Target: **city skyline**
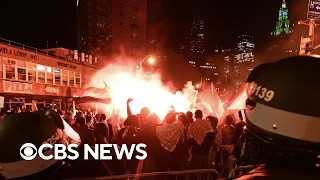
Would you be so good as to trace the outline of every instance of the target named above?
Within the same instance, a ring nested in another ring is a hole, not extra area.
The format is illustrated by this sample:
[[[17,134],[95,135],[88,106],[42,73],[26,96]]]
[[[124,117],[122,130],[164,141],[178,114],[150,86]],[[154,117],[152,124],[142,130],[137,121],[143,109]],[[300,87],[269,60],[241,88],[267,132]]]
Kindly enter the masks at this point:
[[[69,36],[63,41],[57,41],[45,40],[46,48],[66,47],[72,49],[80,49],[75,53],[83,61],[88,62],[97,55],[103,56],[99,63],[106,64],[117,55],[126,55],[137,63],[151,53],[160,59],[157,63],[158,69],[162,65],[164,74],[169,73],[173,77],[181,68],[190,66],[198,74],[191,78],[187,76],[182,82],[187,80],[198,81],[202,79],[208,81],[216,81],[224,89],[231,84],[230,78],[238,78],[237,82],[242,82],[252,68],[263,62],[279,58],[277,51],[290,51],[294,50],[297,40],[291,38],[289,48],[285,47],[288,36],[273,36],[269,33],[275,29],[278,35],[283,30],[291,36],[291,25],[289,18],[293,23],[297,17],[293,16],[297,2],[291,0],[291,7],[289,1],[280,0],[272,3],[259,4],[255,2],[235,3],[236,7],[230,5],[229,11],[234,12],[223,16],[214,16],[214,14],[222,14],[229,5],[216,1],[204,1],[200,3],[190,0],[183,2],[179,0],[174,2],[166,0],[155,0],[151,2],[144,0],[135,1],[99,0],[84,0],[70,6],[69,16],[65,16],[63,20],[76,21],[68,25]],[[13,32],[8,35],[16,33],[20,34],[19,44],[27,40],[34,43],[42,41],[44,35],[20,37],[27,32]],[[53,29],[49,28],[47,37],[55,38],[66,32],[59,25],[60,32],[56,33]],[[271,48],[276,55],[275,57],[264,57],[262,49]],[[261,18],[261,13],[266,13],[271,16],[260,21],[255,21],[254,18]],[[247,35],[251,39],[239,43],[238,36]],[[55,24],[59,17],[49,22],[51,25]],[[257,10],[263,6],[269,7],[262,10]],[[171,67],[176,63],[176,71]],[[70,48],[70,44],[74,44],[74,48]],[[182,60],[177,62],[177,56]],[[181,9],[174,9],[180,5]],[[41,31],[46,28],[37,28]],[[19,37],[15,35],[13,40]],[[60,11],[56,13],[65,14]],[[230,15],[235,16],[233,20]],[[242,84],[238,83],[237,88]],[[242,11],[238,7],[243,7]],[[34,19],[30,18],[28,22]],[[279,49],[280,45],[284,47]],[[271,43],[270,39],[274,39]]]
[[[195,4],[193,0],[188,0],[183,3],[179,0],[172,2],[163,0],[161,4],[161,9],[157,14],[163,17],[158,19],[156,24],[163,23],[170,28],[170,32],[166,33],[158,33],[158,39],[167,39],[165,43],[171,48],[179,47],[181,43],[180,41],[186,32],[181,30],[195,18],[204,17],[204,22],[206,22],[207,36],[206,46],[213,52],[216,45],[222,45],[226,47],[230,47],[237,43],[235,38],[242,34],[249,34],[254,36],[257,43],[258,49],[260,42],[269,37],[267,36],[274,28],[274,24],[278,16],[278,11],[281,4],[282,0],[270,2],[256,2],[252,1],[237,3],[229,6],[221,2],[211,1],[203,1]],[[74,30],[76,29],[76,2],[64,2],[58,0],[49,4],[39,3],[32,4],[14,3],[14,1],[7,2],[6,6],[1,7],[7,7],[0,12],[8,15],[7,9],[12,9],[9,7],[15,7],[18,11],[11,15],[10,19],[3,20],[8,26],[1,29],[0,34],[5,38],[41,48],[45,48],[48,40],[50,47],[56,47],[56,41],[61,46],[71,49],[76,48],[76,35]],[[288,7],[294,9],[289,11],[290,20],[294,22],[304,17],[297,13],[297,7],[299,2],[292,0],[287,2]],[[268,19],[257,19],[264,15],[268,14]],[[190,17],[190,9],[194,12],[194,17]],[[26,18],[21,15],[28,14],[32,17]],[[254,28],[260,27],[263,23],[267,28]],[[35,23],[31,20],[40,21]],[[213,14],[220,15],[219,18]],[[57,14],[59,17],[52,17]],[[177,6],[182,6],[178,10]],[[225,11],[227,7],[230,11]],[[184,15],[183,19],[179,18]],[[192,5],[195,8],[191,9]],[[263,5],[265,8],[261,9]]]

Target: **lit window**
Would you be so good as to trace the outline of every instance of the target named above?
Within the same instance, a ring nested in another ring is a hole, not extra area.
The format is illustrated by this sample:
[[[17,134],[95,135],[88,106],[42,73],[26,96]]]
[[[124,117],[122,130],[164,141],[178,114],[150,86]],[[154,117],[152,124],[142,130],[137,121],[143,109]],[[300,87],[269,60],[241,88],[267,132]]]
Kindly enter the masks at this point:
[[[62,70],[62,82],[64,86],[68,86],[68,71],[66,70]]]
[[[18,80],[21,80],[26,81],[26,69],[24,68],[19,68],[17,69],[18,75]]]
[[[36,68],[38,71],[45,71],[46,70],[45,66],[39,65],[37,65]]]
[[[52,68],[51,67],[47,67],[47,72],[52,72]]]
[[[61,85],[61,71],[58,69],[54,69],[54,72],[55,76],[54,74],[55,78],[55,84],[57,85]]]

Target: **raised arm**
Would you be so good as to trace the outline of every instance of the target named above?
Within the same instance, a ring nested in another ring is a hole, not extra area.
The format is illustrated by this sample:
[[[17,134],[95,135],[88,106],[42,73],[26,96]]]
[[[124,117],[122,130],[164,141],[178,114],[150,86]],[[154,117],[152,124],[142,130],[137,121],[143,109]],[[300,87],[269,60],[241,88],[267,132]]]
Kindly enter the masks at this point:
[[[132,115],[132,114],[130,106],[130,102],[131,102],[134,100],[130,98],[127,100],[127,116]]]

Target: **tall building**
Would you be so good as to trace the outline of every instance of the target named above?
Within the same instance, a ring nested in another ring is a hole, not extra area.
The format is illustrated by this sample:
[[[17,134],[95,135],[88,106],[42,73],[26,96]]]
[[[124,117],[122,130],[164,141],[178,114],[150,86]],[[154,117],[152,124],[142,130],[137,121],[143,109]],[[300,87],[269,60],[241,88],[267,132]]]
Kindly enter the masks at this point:
[[[192,22],[191,33],[190,51],[190,52],[200,54],[204,54],[205,50],[204,49],[205,31],[204,30],[204,21],[202,20],[197,20]]]
[[[282,4],[279,11],[279,15],[276,24],[275,30],[271,33],[272,37],[270,37],[270,41],[271,42],[267,43],[271,45],[267,48],[268,57],[268,61],[273,61],[290,56],[297,55],[299,50],[300,37],[296,32],[295,34],[294,29],[298,29],[297,28],[294,23],[291,22],[289,18],[289,10],[288,8],[285,0],[283,0]]]
[[[112,33],[112,7],[111,0],[79,0],[77,4],[77,8],[78,44],[78,50],[87,54],[99,54],[104,53],[104,55],[111,55]]]
[[[233,69],[232,71],[232,63],[233,58],[231,49],[222,47],[217,47],[214,51],[212,58],[212,59],[214,63],[215,67],[213,70],[213,76],[211,76],[211,79],[216,88],[217,91],[222,99],[225,100],[229,97],[226,96],[228,95],[231,88],[231,82]]]
[[[238,90],[249,74],[253,68],[254,64],[254,57],[255,45],[253,41],[253,37],[248,35],[242,35],[238,37],[239,39],[239,43],[238,43],[235,55],[234,62],[234,76],[237,81],[236,84],[236,90]]]
[[[196,20],[192,22],[188,45],[182,46],[181,45],[180,52],[185,54],[188,61],[190,67],[191,66],[197,68],[201,70],[201,66],[206,66],[205,57],[205,50],[204,43],[205,39],[204,22],[203,20]]]
[[[234,60],[233,55],[231,49],[226,49],[228,50],[224,50],[222,65],[223,69],[222,83],[225,89],[229,89],[230,87],[232,77],[234,77],[233,72],[234,74],[233,67],[234,67],[233,64],[234,63],[233,58]]]
[[[149,54],[160,54],[162,53],[158,52],[162,50],[165,43],[164,41],[167,39],[163,38],[164,33],[162,33],[166,30],[163,27],[168,28],[162,24],[163,20],[166,19],[167,14],[163,12],[164,7],[163,9],[164,4],[163,0],[148,0],[147,3],[147,46]]]
[[[274,36],[279,36],[283,34],[289,34],[293,32],[288,15],[288,10],[287,5],[285,1],[286,0],[283,0],[283,2],[279,11],[279,15],[278,20],[276,23],[276,28],[271,34]]]
[[[78,42],[79,50],[83,52],[95,55],[100,55],[107,56],[118,55],[124,53],[129,56],[135,58],[140,58],[145,54],[147,34],[147,0],[134,0],[130,1],[118,0],[80,0],[78,6]]]

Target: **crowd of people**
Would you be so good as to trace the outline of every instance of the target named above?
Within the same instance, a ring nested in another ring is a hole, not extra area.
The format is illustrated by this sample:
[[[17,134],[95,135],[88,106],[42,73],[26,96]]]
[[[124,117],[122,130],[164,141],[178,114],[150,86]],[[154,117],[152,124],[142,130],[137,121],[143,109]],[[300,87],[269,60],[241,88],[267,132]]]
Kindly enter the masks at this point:
[[[59,112],[66,122],[70,124],[80,136],[83,144],[88,144],[92,145],[102,143],[108,143],[121,145],[125,144],[129,146],[133,144],[143,143],[147,145],[146,150],[148,157],[144,160],[139,160],[135,159],[118,161],[120,160],[105,161],[105,162],[97,161],[95,167],[101,167],[88,171],[77,171],[82,167],[89,167],[84,164],[93,162],[79,160],[71,163],[68,171],[69,177],[89,177],[114,175],[131,174],[150,172],[177,171],[191,169],[203,169],[214,168],[219,172],[223,172],[227,173],[227,162],[231,154],[240,158],[240,153],[234,153],[241,151],[241,146],[237,144],[243,128],[241,123],[236,124],[236,119],[232,114],[222,118],[224,122],[218,125],[218,119],[212,116],[204,117],[201,110],[198,110],[193,113],[189,111],[185,113],[170,110],[164,119],[160,119],[157,114],[151,113],[149,109],[145,107],[141,109],[140,114],[135,115],[131,113],[130,106],[132,99],[128,99],[127,104],[127,118],[123,119],[116,115],[107,118],[106,114],[100,113],[95,113],[88,111],[78,112],[74,118],[69,112],[65,113]],[[73,174],[71,169],[74,169],[76,173]]]
[[[130,104],[133,99],[127,99],[127,117],[124,119],[115,114],[110,117],[103,113],[98,113],[90,111],[79,111],[75,116],[73,113],[56,110],[58,119],[64,119],[79,135],[81,139],[81,144],[115,144],[119,146],[143,143],[147,145],[145,149],[148,155],[145,160],[129,159],[96,160],[92,159],[86,160],[80,158],[70,161],[65,161],[66,165],[59,168],[58,175],[64,178],[78,178],[108,176],[131,174],[198,169],[215,169],[221,176],[212,178],[228,177],[231,168],[243,165],[252,165],[253,170],[238,179],[320,179],[319,169],[320,165],[319,145],[320,139],[319,129],[320,125],[318,105],[320,98],[317,92],[320,90],[319,83],[315,83],[311,77],[320,77],[320,63],[319,59],[305,56],[288,58],[276,63],[265,64],[254,69],[250,75],[247,82],[248,88],[245,106],[237,115],[229,114],[219,119],[213,116],[204,117],[201,109],[194,112],[176,112],[172,106],[163,120],[145,107],[136,115],[131,112]],[[5,127],[9,131],[15,128],[19,122],[5,118],[0,121],[0,127],[4,127],[0,132],[5,136]],[[0,174],[8,177],[13,174],[17,177],[16,172],[9,168],[6,172],[6,167],[13,167],[2,164]],[[1,146],[10,151],[9,143],[13,146],[12,142],[0,137]],[[18,110],[2,113],[1,119],[21,112],[25,110]],[[1,161],[8,160],[8,154],[0,153]],[[16,134],[23,135],[23,128],[19,128]],[[44,126],[40,118],[36,122],[41,125],[37,129]],[[20,162],[16,157],[9,162]],[[35,174],[40,171],[36,167]],[[20,124],[27,123],[24,119]],[[10,127],[9,122],[15,122]],[[303,82],[300,86],[296,84]],[[261,83],[264,87],[258,86]],[[58,123],[58,128],[62,127]],[[9,135],[13,135],[10,131]]]
[[[151,172],[157,172],[187,170],[192,169],[204,169],[213,168],[219,172],[224,172],[226,176],[228,171],[227,162],[230,156],[233,155],[240,158],[241,145],[236,145],[240,137],[243,129],[241,122],[236,124],[236,118],[231,114],[222,118],[223,123],[219,123],[219,119],[213,116],[203,117],[202,111],[198,110],[194,112],[189,111],[185,113],[169,110],[164,119],[160,119],[155,113],[151,113],[147,107],[142,108],[140,114],[135,115],[131,113],[130,106],[132,99],[128,99],[127,104],[127,111],[128,117],[124,119],[115,114],[108,118],[106,114],[89,111],[79,111],[74,117],[72,112],[64,112],[60,110],[55,110],[80,136],[82,144],[87,144],[91,145],[103,143],[108,143],[121,145],[124,144],[128,145],[142,143],[147,145],[146,149],[148,156],[146,160],[124,160],[120,161],[116,160],[101,162],[103,161],[84,161],[81,159],[71,162],[66,170],[65,175],[71,178],[78,177],[88,177],[118,175]],[[14,113],[25,112],[25,110],[16,109],[3,113],[3,117]],[[78,171],[83,168],[94,162],[94,168],[89,171]]]

